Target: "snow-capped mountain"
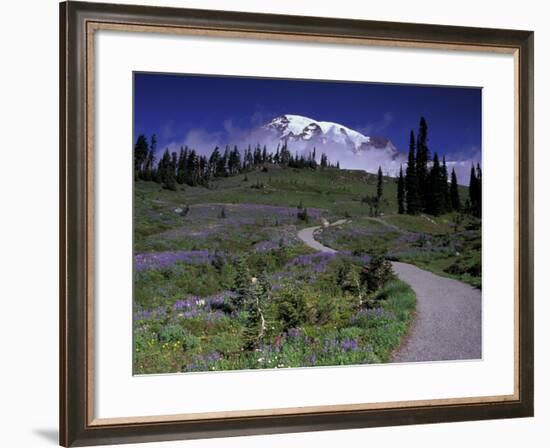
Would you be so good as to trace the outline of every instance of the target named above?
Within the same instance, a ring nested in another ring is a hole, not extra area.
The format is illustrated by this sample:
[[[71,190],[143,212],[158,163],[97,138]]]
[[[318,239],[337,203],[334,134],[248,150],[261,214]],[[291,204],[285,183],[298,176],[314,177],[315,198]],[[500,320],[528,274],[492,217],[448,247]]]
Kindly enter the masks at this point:
[[[259,144],[267,147],[268,152],[275,152],[278,145],[286,144],[292,153],[307,156],[315,148],[318,163],[322,153],[326,154],[331,163],[340,162],[340,168],[359,170],[376,173],[380,165],[384,174],[394,177],[398,176],[400,165],[405,172],[407,164],[407,153],[398,150],[388,138],[381,136],[369,136],[338,123],[318,120],[294,114],[283,114],[264,124],[251,129],[238,129],[229,125],[226,129],[227,135],[212,135],[200,129],[191,130],[183,142],[174,142],[167,145],[170,151],[178,151],[183,144],[195,149],[201,154],[209,156],[213,147],[237,146],[242,149]],[[479,160],[479,149],[470,155],[457,159],[446,159],[448,170],[455,169],[459,184],[468,185],[471,164]]]
[[[316,121],[309,118],[297,115],[282,115],[274,119],[263,127],[269,130],[273,130],[280,135],[281,140],[293,142],[301,140],[306,141],[314,141],[322,144],[333,143],[348,146],[355,152],[359,150],[361,146],[369,144],[371,138],[356,131],[350,129],[337,123],[321,121]]]
[[[332,162],[339,161],[342,168],[357,169],[363,169],[370,172],[376,172],[380,165],[385,174],[394,176],[398,173],[400,164],[406,163],[406,156],[399,152],[390,140],[384,137],[366,136],[359,132],[337,123],[315,120],[304,116],[285,114],[275,118],[270,122],[262,126],[255,134],[261,138],[263,144],[286,143],[291,151],[300,153],[311,152],[315,147],[318,157],[324,151]]]

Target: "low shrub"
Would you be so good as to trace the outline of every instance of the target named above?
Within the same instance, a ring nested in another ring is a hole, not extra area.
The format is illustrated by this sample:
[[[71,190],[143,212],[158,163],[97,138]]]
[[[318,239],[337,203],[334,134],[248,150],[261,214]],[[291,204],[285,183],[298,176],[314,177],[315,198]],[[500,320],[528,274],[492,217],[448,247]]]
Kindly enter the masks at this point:
[[[307,315],[305,298],[302,290],[297,288],[293,285],[285,284],[279,296],[277,303],[277,315],[282,327],[283,331],[298,327],[305,322]]]
[[[371,293],[375,292],[382,288],[388,281],[394,277],[393,269],[390,262],[382,255],[378,254],[373,256],[367,265],[366,265],[361,273],[361,282],[368,292]]]

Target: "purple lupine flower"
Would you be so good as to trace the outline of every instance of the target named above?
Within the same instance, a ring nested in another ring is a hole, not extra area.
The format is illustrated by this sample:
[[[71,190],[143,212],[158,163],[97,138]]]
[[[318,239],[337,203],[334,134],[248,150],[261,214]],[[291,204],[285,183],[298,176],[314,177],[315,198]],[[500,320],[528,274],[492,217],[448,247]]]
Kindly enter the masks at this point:
[[[160,270],[168,268],[176,263],[181,262],[193,265],[207,264],[212,262],[215,256],[224,256],[220,252],[216,253],[208,250],[195,250],[187,251],[182,250],[178,251],[153,252],[134,255],[134,265],[137,272],[153,269]]]
[[[227,316],[222,310],[224,304],[232,298],[236,294],[230,291],[225,291],[208,297],[191,296],[177,301],[172,306],[161,306],[151,310],[138,309],[134,314],[134,318],[135,322],[150,319],[164,319],[170,311],[172,318],[200,318],[209,321],[213,321],[221,319]]]
[[[318,253],[303,255],[298,256],[288,262],[289,265],[300,266],[306,266],[318,263],[326,263],[334,258],[336,255],[335,253],[319,252]]]
[[[420,240],[421,239],[426,237],[425,234],[421,233],[412,232],[409,232],[401,234],[397,240],[398,243],[414,243]]]
[[[151,310],[138,309],[134,314],[134,320],[138,321],[151,319],[156,318],[154,319],[164,318],[166,315],[166,307],[161,306]]]
[[[323,352],[326,353],[330,352],[331,351],[336,347],[338,346],[338,342],[334,339],[328,339],[330,340],[325,340],[324,343]]]
[[[298,338],[301,334],[301,333],[300,329],[296,328],[292,328],[288,330],[287,334],[288,338],[293,339],[294,339]]]
[[[341,349],[345,351],[356,351],[358,347],[358,344],[356,340],[352,339],[346,339],[342,341],[341,340],[340,345]]]
[[[361,319],[365,318],[394,320],[396,317],[394,313],[385,309],[381,307],[377,307],[375,308],[364,308],[358,311],[355,315],[351,317],[350,322],[353,325],[357,324]]]
[[[218,351],[214,351],[206,354],[195,355],[192,362],[186,366],[185,371],[200,371],[211,370],[217,362],[224,358],[222,356]]]

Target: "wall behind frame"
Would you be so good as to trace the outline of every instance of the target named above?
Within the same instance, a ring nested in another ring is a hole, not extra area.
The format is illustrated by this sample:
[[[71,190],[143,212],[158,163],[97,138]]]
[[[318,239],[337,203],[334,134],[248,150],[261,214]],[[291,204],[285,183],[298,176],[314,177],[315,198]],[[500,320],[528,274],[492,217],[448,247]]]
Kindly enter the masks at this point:
[[[0,441],[3,446],[40,448],[57,445],[57,408],[58,254],[58,0],[28,0],[24,2],[7,2],[0,7],[3,22],[0,32],[2,69],[0,73],[1,172],[0,177],[1,216],[0,225],[0,345],[2,352],[0,375],[0,416],[3,422]],[[550,79],[550,31],[546,25],[550,17],[541,1],[525,0],[520,3],[507,0],[482,2],[465,0],[458,5],[432,0],[374,2],[301,0],[230,1],[216,0],[117,0],[118,3],[127,3],[319,16],[535,30],[535,230],[535,300],[536,372],[535,418],[327,432],[154,444],[129,446],[201,448],[312,447],[338,446],[361,447],[368,443],[374,446],[401,446],[420,442],[425,448],[493,445],[503,447],[531,446],[543,447],[550,434],[547,423],[550,419],[550,384],[544,379],[550,377],[550,362],[543,341],[550,339],[550,329],[544,316],[550,316],[550,302],[546,300],[545,263],[550,236],[542,230],[550,228],[550,208],[546,199],[546,171],[550,164],[550,139],[545,131],[545,122],[550,115],[550,85],[536,81]]]

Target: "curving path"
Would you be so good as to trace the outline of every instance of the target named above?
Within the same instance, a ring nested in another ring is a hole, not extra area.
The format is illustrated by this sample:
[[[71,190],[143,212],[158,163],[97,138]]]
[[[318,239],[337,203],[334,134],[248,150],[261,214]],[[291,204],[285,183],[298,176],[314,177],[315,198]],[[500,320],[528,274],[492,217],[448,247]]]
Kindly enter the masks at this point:
[[[314,233],[323,226],[312,226],[314,227],[304,228],[298,232],[298,237],[307,245],[317,251],[321,252],[330,253],[336,253],[337,251],[329,247],[323,245],[314,239]],[[333,226],[344,224],[349,220],[342,219],[328,225]]]
[[[392,362],[408,362],[480,359],[482,339],[481,324],[482,317],[481,302],[481,291],[457,280],[442,277],[407,263],[393,262],[393,268],[397,276],[415,291],[417,299],[416,317],[413,323],[409,334],[401,345],[392,355]],[[336,254],[337,251],[316,241],[313,233],[322,226],[305,228],[298,232],[298,236],[305,244],[318,251]],[[347,220],[339,220],[330,225],[344,224]]]
[[[471,286],[456,280],[442,277],[407,263],[393,262],[393,268],[399,278],[410,285],[416,294],[417,298],[416,318],[408,335],[405,340],[392,356],[392,362],[435,361],[481,359],[482,334],[481,329],[482,312],[481,307],[481,291]]]

